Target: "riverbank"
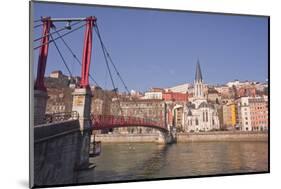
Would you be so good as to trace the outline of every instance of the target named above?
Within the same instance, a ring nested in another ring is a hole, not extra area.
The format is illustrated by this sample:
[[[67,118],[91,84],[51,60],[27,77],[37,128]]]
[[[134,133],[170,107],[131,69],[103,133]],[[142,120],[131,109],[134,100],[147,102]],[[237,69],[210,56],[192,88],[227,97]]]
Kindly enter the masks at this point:
[[[215,141],[213,142],[224,141],[268,141],[268,132],[255,132],[233,131],[218,131],[216,132],[211,132],[189,133],[177,133],[177,142],[210,142]],[[134,142],[157,142],[159,136],[156,132],[155,134],[99,134],[95,135],[95,140],[107,143],[111,143]]]

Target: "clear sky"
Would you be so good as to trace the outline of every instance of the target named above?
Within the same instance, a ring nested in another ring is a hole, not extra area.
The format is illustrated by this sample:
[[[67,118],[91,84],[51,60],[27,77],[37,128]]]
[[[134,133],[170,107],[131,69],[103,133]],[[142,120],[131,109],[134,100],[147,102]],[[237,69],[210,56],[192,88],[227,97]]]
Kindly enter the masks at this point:
[[[254,80],[264,82],[268,77],[268,22],[267,17],[237,16],[183,12],[170,12],[155,10],[151,10],[116,8],[74,5],[35,3],[34,10],[34,20],[38,19],[42,16],[61,17],[67,18],[74,17],[96,16],[103,40],[122,76],[130,89],[145,91],[151,87],[168,87],[188,82],[192,83],[194,79],[196,63],[199,57],[204,82],[210,84],[222,84],[235,79],[244,80]],[[94,37],[91,65],[91,73],[101,86],[108,89],[112,88],[100,45],[96,33]],[[50,44],[46,72],[47,76],[52,70],[62,70],[64,74],[68,74],[54,45]],[[81,59],[83,49],[84,27],[64,38],[71,47],[77,56]],[[80,75],[80,67],[59,39],[57,42],[73,74]],[[41,37],[41,28],[36,28],[34,34],[35,38]],[[115,79],[120,91],[124,90],[115,74]],[[38,57],[38,49],[34,54],[36,68]],[[59,24],[56,24],[57,28],[63,27]],[[40,44],[35,42],[35,46]]]

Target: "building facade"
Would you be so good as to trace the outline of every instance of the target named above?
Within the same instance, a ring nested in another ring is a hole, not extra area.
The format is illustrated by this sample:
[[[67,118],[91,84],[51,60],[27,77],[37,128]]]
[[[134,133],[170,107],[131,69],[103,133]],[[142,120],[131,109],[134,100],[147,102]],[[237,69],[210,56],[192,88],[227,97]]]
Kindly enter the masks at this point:
[[[151,91],[149,92],[145,92],[145,94],[143,98],[144,99],[158,99],[162,100],[163,99],[162,92],[163,91]]]
[[[252,130],[255,131],[261,131],[268,130],[268,103],[265,99],[261,97],[256,97],[258,98],[250,98],[249,101],[250,114],[251,118]]]
[[[129,116],[143,118],[163,123],[166,123],[167,115],[167,109],[165,101],[158,99],[139,99],[132,101],[134,100],[127,99],[123,99],[121,100],[112,102],[111,111],[111,115],[116,115]],[[114,129],[114,133],[132,134],[136,133],[141,134],[156,133],[159,131],[158,130],[150,128],[143,127],[139,126],[141,127],[134,127],[122,128]],[[122,111],[121,113],[120,109],[121,107]]]
[[[185,102],[185,104],[188,100],[188,93],[183,93],[177,92],[167,91],[169,92],[164,92],[162,96],[164,101],[170,101],[181,102]]]
[[[257,92],[255,86],[253,85],[247,85],[239,87],[237,93],[238,97],[249,97],[247,96],[255,97]]]
[[[256,97],[242,97],[238,99],[237,100],[238,121],[241,130],[246,131],[263,131],[268,130],[268,103],[267,96],[258,96]]]
[[[236,100],[237,106],[237,114],[238,122],[237,120],[240,130],[245,131],[252,131],[252,127],[250,113],[249,98],[251,97],[241,97]]]
[[[237,122],[237,111],[236,104],[234,102],[230,102],[230,103],[225,104],[222,106],[223,110],[223,125],[222,123],[223,128],[230,129],[235,129]]]

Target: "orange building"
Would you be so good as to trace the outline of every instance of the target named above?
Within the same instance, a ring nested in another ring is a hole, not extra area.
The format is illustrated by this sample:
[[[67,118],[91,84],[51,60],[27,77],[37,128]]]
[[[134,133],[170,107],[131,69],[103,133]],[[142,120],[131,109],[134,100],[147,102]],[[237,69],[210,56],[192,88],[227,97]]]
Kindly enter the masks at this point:
[[[168,101],[172,101],[187,102],[188,100],[188,93],[183,93],[175,92],[167,91],[169,92],[164,92],[162,98],[163,96],[163,100]]]

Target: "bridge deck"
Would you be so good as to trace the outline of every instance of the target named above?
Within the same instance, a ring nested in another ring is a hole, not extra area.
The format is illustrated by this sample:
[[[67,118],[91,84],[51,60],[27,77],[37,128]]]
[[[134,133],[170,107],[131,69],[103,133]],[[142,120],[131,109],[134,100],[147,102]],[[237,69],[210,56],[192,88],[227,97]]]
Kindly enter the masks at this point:
[[[104,115],[93,115],[92,118],[93,129],[96,130],[109,129],[113,128],[128,127],[135,127],[137,126],[148,127],[161,130],[162,131],[167,132],[168,130],[166,124],[162,121],[155,121],[150,119],[144,118],[135,117],[129,116],[122,116]]]

